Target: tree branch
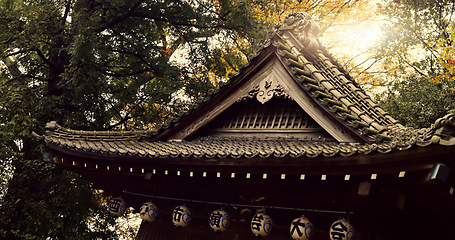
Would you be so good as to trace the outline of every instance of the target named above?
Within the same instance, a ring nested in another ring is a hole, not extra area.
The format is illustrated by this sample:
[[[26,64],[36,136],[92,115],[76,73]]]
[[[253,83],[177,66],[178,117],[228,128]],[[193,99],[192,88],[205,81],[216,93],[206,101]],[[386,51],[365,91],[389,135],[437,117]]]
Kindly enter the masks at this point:
[[[102,70],[101,72],[106,75],[108,76],[115,77],[128,77],[133,76],[144,73],[149,72],[151,71],[147,69],[143,69],[134,72],[122,73],[112,71]]]
[[[136,17],[148,19],[152,20],[157,21],[168,23],[174,26],[188,27],[192,27],[202,29],[215,29],[222,28],[232,30],[240,30],[242,26],[238,26],[228,27],[222,24],[208,25],[203,25],[197,24],[190,22],[183,22],[177,21],[167,18],[165,18],[161,16],[154,16],[141,12],[133,12],[130,17]]]
[[[2,58],[6,58],[17,55],[23,53],[25,53],[31,51],[31,49],[21,49],[23,50],[19,50],[15,52],[14,52],[1,56]]]
[[[433,56],[437,59],[439,58],[434,54],[433,50],[434,51],[429,45],[411,26],[407,24],[405,24],[405,27],[414,34],[417,38],[431,54]]]
[[[321,4],[322,0],[318,0],[316,1],[312,1],[314,2],[307,6],[309,7],[306,8],[306,12],[313,11],[311,10],[315,9]]]
[[[340,7],[336,6],[331,10],[329,11],[333,11],[338,8],[339,9],[335,12],[333,12],[333,16],[330,20],[328,24],[322,28],[319,34],[320,35],[322,35],[327,29],[333,25],[337,17],[339,16],[346,6],[347,5],[352,1],[350,0],[346,0]],[[358,0],[354,0],[354,3],[358,2],[356,1]]]
[[[421,75],[425,77],[428,77],[428,75],[427,75],[419,70],[419,69],[412,64],[404,58],[399,54],[396,55],[403,61],[410,66],[417,72]]]
[[[363,70],[358,74],[360,75],[366,72],[375,64],[380,60],[376,59],[374,59],[376,60],[372,62],[374,63],[371,63],[368,67]]]
[[[19,76],[17,76],[10,79],[7,81],[9,82],[22,78],[27,78],[39,81],[40,82],[45,82],[45,80],[43,79],[30,74],[22,74]]]
[[[240,45],[236,39],[233,38],[235,37],[231,35],[230,37],[233,41],[235,45],[236,45],[238,50],[245,56],[248,61],[250,61],[249,57],[247,53]],[[239,69],[236,69],[232,68],[236,71]]]
[[[44,55],[41,51],[40,49],[36,48],[37,49],[33,49],[38,55],[46,64],[50,65],[50,60],[44,56]]]
[[[354,66],[354,68],[358,68],[359,67],[370,60],[375,59],[374,63],[375,62],[379,61],[376,59],[375,58],[373,55],[372,57],[370,57],[366,59],[360,63]]]
[[[146,0],[140,0],[134,4],[129,10],[129,11],[122,15],[115,18],[111,21],[105,24],[97,29],[97,32],[101,32],[114,26],[120,22],[132,16],[133,12]]]
[[[366,51],[363,51],[354,56],[348,60],[343,64],[343,68],[345,68],[353,61],[358,57],[359,57],[364,54],[367,54],[369,50],[364,50]],[[374,58],[375,57],[372,57],[368,59]]]
[[[138,100],[138,101],[131,109],[131,110],[126,113],[125,116],[122,117],[121,113],[114,107],[116,106],[110,105],[112,106],[114,110],[118,115],[121,119],[120,121],[114,124],[109,126],[106,130],[111,130],[118,126],[123,124],[130,119],[131,119],[134,117],[129,115],[138,107],[136,106],[138,106],[142,103],[148,98],[146,97],[142,97],[142,98]]]
[[[61,22],[63,26],[66,22],[66,20],[69,14],[71,7],[71,0],[67,0],[66,3],[64,14],[61,21]]]

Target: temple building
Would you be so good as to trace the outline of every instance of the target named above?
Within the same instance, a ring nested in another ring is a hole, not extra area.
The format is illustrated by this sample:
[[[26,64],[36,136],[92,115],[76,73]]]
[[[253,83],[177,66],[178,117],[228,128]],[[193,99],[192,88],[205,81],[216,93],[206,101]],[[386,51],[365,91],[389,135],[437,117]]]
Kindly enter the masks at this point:
[[[207,99],[166,126],[148,131],[83,131],[68,129],[53,122],[47,123],[45,136],[37,136],[45,145],[50,156],[47,160],[78,173],[108,194],[123,199],[138,211],[144,202],[154,202],[158,215],[152,222],[143,221],[135,239],[146,240],[182,239],[231,240],[255,239],[261,236],[266,239],[306,239],[299,224],[304,220],[293,221],[303,215],[311,222],[312,239],[360,239],[364,240],[395,239],[454,239],[455,212],[453,167],[455,159],[455,114],[448,114],[427,128],[417,129],[405,127],[377,105],[343,69],[317,38],[320,28],[306,13],[291,13],[284,21],[273,28],[265,45],[245,66]],[[223,211],[229,214],[230,225],[221,231],[213,231],[210,225],[215,209],[219,220]],[[179,227],[174,226],[176,206],[184,214],[185,207],[191,211],[191,222]],[[259,218],[273,220],[259,232],[255,232],[255,221]],[[344,232],[350,225],[355,229],[355,234]],[[345,224],[331,225],[339,219],[345,219]]]

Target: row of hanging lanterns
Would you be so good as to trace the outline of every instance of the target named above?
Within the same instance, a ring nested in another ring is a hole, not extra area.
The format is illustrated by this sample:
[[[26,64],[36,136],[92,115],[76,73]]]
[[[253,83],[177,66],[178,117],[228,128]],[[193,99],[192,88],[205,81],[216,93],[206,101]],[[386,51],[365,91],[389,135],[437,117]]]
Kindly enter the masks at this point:
[[[309,240],[313,233],[313,225],[309,220],[309,219],[302,215],[302,216],[293,220],[290,227],[290,234],[293,240]],[[271,217],[263,212],[259,212],[253,216],[250,227],[253,234],[257,237],[267,237],[273,228],[273,222]],[[353,237],[354,229],[350,223],[345,219],[341,218],[334,222],[329,229],[330,240],[351,240]],[[219,209],[212,212],[209,219],[209,226],[216,232],[223,232],[229,227],[231,220],[230,216],[224,209]],[[184,205],[180,205],[175,208],[172,213],[172,222],[176,227],[181,228],[188,226],[192,217],[190,209]],[[157,219],[158,213],[157,206],[152,202],[145,202],[140,209],[140,217],[145,221],[150,223]],[[119,216],[123,215],[127,207],[126,203],[121,197],[112,199],[109,205],[109,211],[114,215]]]

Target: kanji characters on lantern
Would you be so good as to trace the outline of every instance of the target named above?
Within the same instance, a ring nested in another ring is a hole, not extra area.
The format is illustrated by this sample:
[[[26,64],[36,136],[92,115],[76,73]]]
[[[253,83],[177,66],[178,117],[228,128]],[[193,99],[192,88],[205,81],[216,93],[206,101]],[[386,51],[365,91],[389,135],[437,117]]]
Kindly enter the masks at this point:
[[[126,210],[127,209],[127,205],[125,200],[121,197],[117,197],[112,199],[109,204],[109,212],[114,215],[117,216],[122,216]]]
[[[301,217],[294,219],[291,224],[290,230],[290,234],[292,238],[292,239],[299,240],[309,240],[311,237],[313,233],[313,225],[306,217],[302,216]]]
[[[152,222],[156,219],[158,214],[158,210],[156,206],[153,202],[147,202],[143,204],[140,209],[140,216],[144,221],[148,222]]]
[[[210,214],[209,223],[210,227],[216,232],[220,232],[225,231],[230,224],[230,217],[228,213],[222,209],[220,209],[212,212],[211,216]]]
[[[186,205],[182,205],[175,208],[172,214],[172,220],[175,226],[178,227],[186,227],[189,223],[191,220],[191,212],[188,207],[184,206]]]
[[[349,240],[353,239],[354,229],[347,220],[343,219],[340,219],[336,221],[331,225],[329,235],[330,233],[330,239],[333,240]]]
[[[256,211],[256,213],[252,218],[250,224],[250,228],[253,234],[257,237],[265,237],[269,235],[274,226],[271,217],[265,213],[265,207]],[[290,225],[289,232],[292,239],[297,240],[310,240],[313,234],[314,227],[310,220],[303,215],[302,216],[293,220]],[[353,240],[354,229],[347,219],[341,218],[331,224],[329,231],[330,240]],[[222,208],[221,208],[212,212],[208,219],[209,221],[209,226],[216,232],[225,232],[230,225],[232,221],[236,222],[236,219],[231,219],[230,215]],[[192,214],[188,207],[184,205],[179,205],[173,210],[171,215],[173,224],[178,228],[182,228],[188,226],[192,218]],[[149,201],[142,204],[139,211],[139,215],[144,222],[152,222],[156,220],[158,216],[158,211],[157,207],[153,202]],[[110,213],[117,216],[122,216],[127,209],[126,201],[122,197],[112,198],[108,206]],[[242,224],[237,224],[233,231],[237,231]],[[243,222],[243,218],[241,217],[239,222]]]
[[[273,227],[273,223],[271,217],[263,213],[258,213],[252,218],[251,223],[251,229],[254,235],[264,237],[268,235],[271,231]]]

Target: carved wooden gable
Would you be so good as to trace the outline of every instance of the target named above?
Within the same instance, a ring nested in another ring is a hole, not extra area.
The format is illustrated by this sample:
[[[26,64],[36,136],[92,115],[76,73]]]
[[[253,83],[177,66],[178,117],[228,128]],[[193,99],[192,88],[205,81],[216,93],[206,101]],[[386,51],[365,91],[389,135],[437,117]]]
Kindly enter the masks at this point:
[[[236,103],[230,107],[216,118],[209,124],[203,128],[207,136],[240,137],[273,138],[281,137],[306,139],[323,138],[329,140],[334,140],[331,136],[310,117],[294,100],[287,98],[280,98],[276,96],[263,103],[259,102],[256,98],[248,99]]]
[[[320,28],[306,13],[295,13],[289,15],[282,24],[278,24],[270,33],[269,40],[254,58],[223,86],[205,102],[168,126],[151,140],[174,140],[193,139],[199,136],[260,137],[260,138],[271,137],[321,138],[351,143],[378,142],[391,139],[391,130],[402,127],[399,123],[377,105],[340,66],[316,38]]]
[[[224,98],[215,100],[216,104],[206,106],[206,110],[199,114],[193,114],[198,117],[189,124],[184,125],[183,130],[173,135],[172,139],[196,138],[200,136],[229,137],[283,138],[313,139],[346,142],[353,142],[355,137],[345,133],[340,124],[328,116],[324,112],[312,98],[297,85],[293,77],[276,54],[272,53],[259,65],[241,80],[236,87],[224,92]]]
[[[205,126],[201,128],[200,134],[209,136],[234,137],[274,138],[279,137],[309,139],[315,138],[333,140],[335,139],[329,134],[309,115],[298,104],[289,94],[285,79],[291,77],[284,70],[279,67],[280,62],[275,60],[268,64],[269,69],[265,69],[256,74],[256,79],[252,80],[255,84],[249,85],[249,89],[244,90],[242,95],[230,106]]]

